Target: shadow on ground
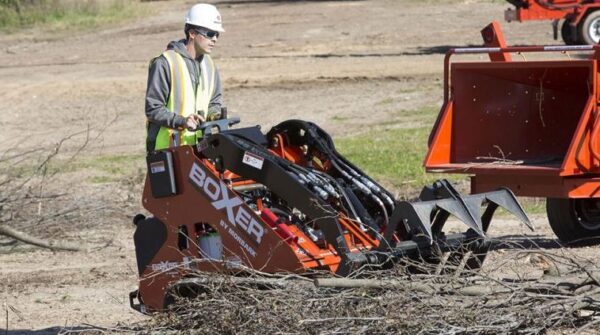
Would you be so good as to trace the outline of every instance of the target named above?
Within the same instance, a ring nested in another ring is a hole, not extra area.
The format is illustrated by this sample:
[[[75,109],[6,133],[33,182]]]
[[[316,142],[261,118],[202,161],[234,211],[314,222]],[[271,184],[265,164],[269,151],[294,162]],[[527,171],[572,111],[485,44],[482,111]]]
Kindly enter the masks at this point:
[[[14,329],[9,329],[8,331],[0,327],[0,335],[53,335],[84,334],[89,335],[98,334],[102,334],[121,333],[130,332],[134,333],[136,329],[130,329],[126,328],[122,329],[116,328],[108,328],[91,326],[85,325],[79,326],[61,327],[57,326],[36,330]]]
[[[565,247],[559,240],[546,237],[542,235],[505,235],[491,239],[491,245],[490,250],[519,249],[556,249]]]
[[[576,248],[600,245],[600,240],[596,237],[587,238],[574,241],[570,244],[566,244],[557,239],[553,239],[542,235],[506,235],[497,237],[491,239],[491,243],[490,250],[517,249],[548,249],[571,248]]]
[[[0,334],[5,335],[52,335],[68,333],[68,330],[61,327],[51,327],[47,328],[35,330],[15,329],[9,329],[8,331],[4,329],[0,329]],[[87,333],[89,330],[92,334],[92,328],[86,327],[74,327],[68,329],[78,333]]]
[[[344,2],[353,1],[358,2],[366,0],[222,0],[212,3],[216,6],[225,4],[227,5],[250,4],[276,3],[288,3],[293,2],[297,3],[308,2]],[[153,1],[151,0],[145,0],[148,1]]]

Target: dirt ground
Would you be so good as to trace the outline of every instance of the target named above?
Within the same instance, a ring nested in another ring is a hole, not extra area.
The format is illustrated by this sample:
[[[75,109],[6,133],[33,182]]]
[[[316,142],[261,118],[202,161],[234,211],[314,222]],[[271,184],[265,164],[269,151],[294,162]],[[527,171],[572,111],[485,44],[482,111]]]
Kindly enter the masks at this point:
[[[227,32],[220,39],[214,55],[224,83],[226,104],[231,114],[240,116],[245,125],[261,124],[265,129],[285,119],[300,118],[315,121],[334,136],[363,131],[392,117],[394,111],[441,105],[444,50],[452,46],[481,45],[479,30],[494,19],[502,23],[508,44],[560,44],[552,40],[550,23],[503,24],[503,11],[509,5],[498,1],[469,0],[411,1],[407,0],[370,1],[218,1]],[[90,157],[119,154],[141,155],[144,151],[145,121],[143,106],[148,61],[161,52],[169,41],[182,37],[182,17],[192,1],[159,1],[143,3],[151,15],[127,24],[85,32],[49,34],[36,30],[0,37],[0,153],[15,147],[17,151],[55,142],[60,138],[90,127],[93,139],[81,155]],[[3,304],[0,329],[8,328],[8,334],[33,333],[37,334],[56,333],[62,328],[85,329],[91,325],[109,327],[148,319],[129,308],[128,293],[138,285],[132,235],[131,217],[141,209],[138,196],[141,181],[133,182],[130,189],[123,189],[123,182],[103,186],[85,184],[86,177],[75,172],[63,176],[64,188],[75,197],[104,197],[123,204],[123,213],[110,212],[82,230],[65,227],[60,231],[86,246],[88,252],[53,252],[30,247],[10,248],[0,246],[0,300]],[[491,234],[501,236],[527,232],[515,222],[504,220],[494,224]],[[554,239],[545,218],[533,217],[537,232],[528,236],[540,239]],[[84,136],[74,136],[65,149],[75,151],[85,140]],[[594,249],[581,249],[582,253],[594,253]],[[503,253],[495,253],[491,259],[501,258]]]

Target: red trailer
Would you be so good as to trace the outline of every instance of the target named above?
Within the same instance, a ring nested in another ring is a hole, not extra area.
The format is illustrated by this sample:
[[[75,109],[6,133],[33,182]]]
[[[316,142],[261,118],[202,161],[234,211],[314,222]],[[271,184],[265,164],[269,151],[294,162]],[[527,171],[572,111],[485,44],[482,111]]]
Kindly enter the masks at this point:
[[[597,44],[600,40],[600,0],[506,0],[516,7],[505,11],[505,18],[507,22],[516,21],[521,22],[531,20],[553,20],[554,36],[557,39],[559,22],[562,20],[562,25],[560,30],[562,38],[567,45],[584,44]]]
[[[547,198],[547,215],[552,229],[563,242],[572,243],[600,236],[600,83],[599,79],[600,49],[598,45],[566,46],[505,47],[501,32],[490,28],[485,31],[486,47],[450,49],[445,57],[444,88],[444,103],[430,137],[429,150],[424,163],[428,171],[471,174],[471,188],[473,192],[483,192],[507,186],[518,196],[539,197]],[[510,53],[530,53],[534,52],[558,53],[559,59],[525,61],[526,57],[511,59]],[[453,62],[455,54],[489,53],[491,61]],[[570,58],[563,53],[586,50],[592,55],[588,59]]]

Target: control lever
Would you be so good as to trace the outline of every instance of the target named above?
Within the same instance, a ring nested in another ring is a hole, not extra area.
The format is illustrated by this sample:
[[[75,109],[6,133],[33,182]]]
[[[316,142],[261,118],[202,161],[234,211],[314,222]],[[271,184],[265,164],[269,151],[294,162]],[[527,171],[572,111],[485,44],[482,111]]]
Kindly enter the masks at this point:
[[[221,107],[221,114],[220,119],[227,119],[228,117],[228,112],[227,107]]]
[[[209,136],[213,134],[213,130],[216,128],[218,133],[228,130],[231,126],[240,123],[240,117],[231,117],[231,118],[215,120],[216,121],[208,121],[201,124],[194,131],[202,131],[204,138]]]

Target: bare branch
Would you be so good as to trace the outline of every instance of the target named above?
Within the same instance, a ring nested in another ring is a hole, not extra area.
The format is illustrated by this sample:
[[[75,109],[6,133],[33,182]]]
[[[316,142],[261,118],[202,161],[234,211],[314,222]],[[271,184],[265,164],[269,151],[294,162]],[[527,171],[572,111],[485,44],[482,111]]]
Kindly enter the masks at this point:
[[[50,242],[40,239],[36,238],[32,236],[11,228],[5,225],[0,225],[0,235],[2,235],[13,238],[22,242],[45,248],[53,250],[78,251],[84,250],[79,247],[72,245],[56,242]]]

